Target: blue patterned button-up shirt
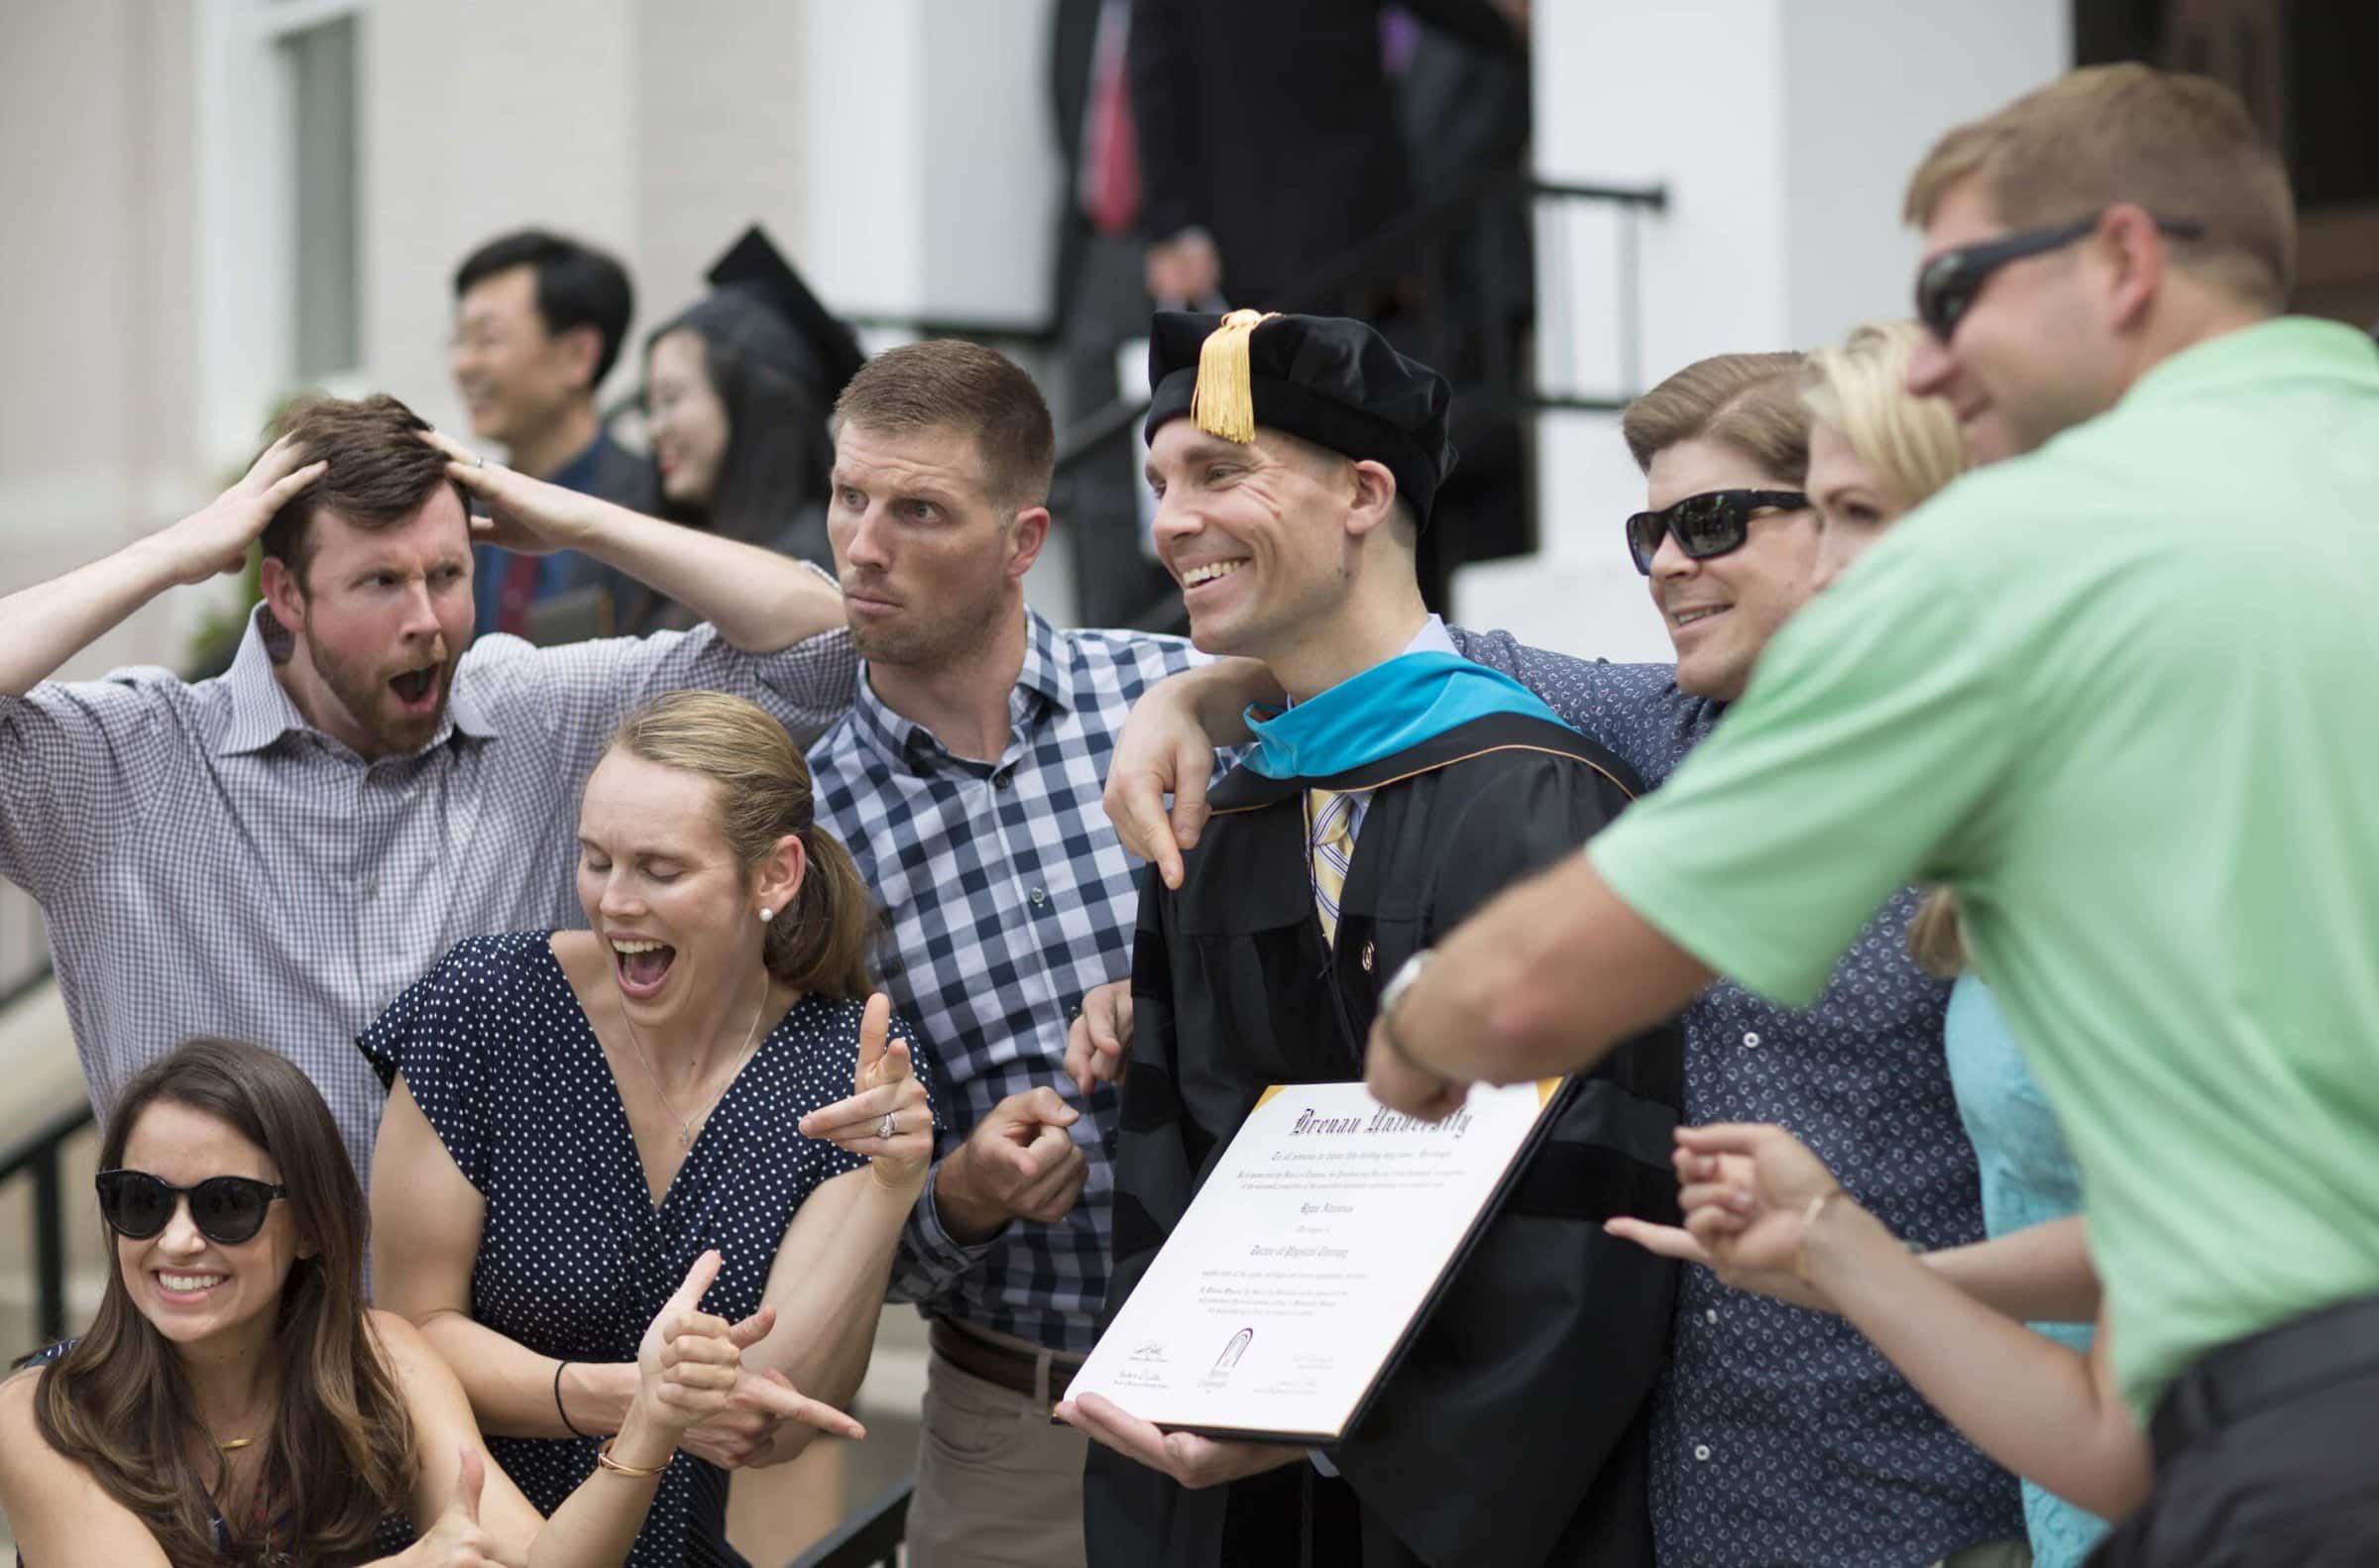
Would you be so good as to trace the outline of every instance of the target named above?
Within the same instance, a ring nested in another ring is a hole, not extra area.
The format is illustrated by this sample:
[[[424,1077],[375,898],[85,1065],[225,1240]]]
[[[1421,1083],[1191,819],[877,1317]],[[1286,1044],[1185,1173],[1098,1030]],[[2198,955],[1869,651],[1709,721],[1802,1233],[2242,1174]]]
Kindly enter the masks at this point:
[[[1001,1098],[1044,1085],[1086,1112],[1071,1131],[1089,1167],[1076,1207],[1055,1226],[1015,1221],[982,1245],[959,1245],[940,1223],[934,1196],[938,1166],[905,1230],[894,1266],[893,1291],[932,1315],[946,1314],[1073,1354],[1088,1351],[1106,1288],[1112,1174],[1099,1130],[1114,1121],[1115,1092],[1103,1084],[1086,1105],[1061,1067],[1068,1028],[1083,993],[1129,974],[1141,870],[1104,818],[1100,801],[1108,760],[1130,707],[1150,685],[1201,659],[1184,639],[1119,631],[1057,630],[1030,615],[1025,660],[1009,700],[1010,737],[999,759],[987,762],[956,757],[927,730],[885,707],[863,677],[851,713],[810,751],[819,818],[846,842],[890,919],[882,963],[888,992],[934,1046],[947,1088],[951,1138],[961,1141]]]
[[[1652,1509],[1660,1563],[1678,1568],[1909,1568],[1984,1540],[2021,1538],[2024,1529],[2015,1481],[1961,1438],[1845,1320],[1724,1288],[1707,1269],[1682,1273],[1670,1363],[1655,1396]],[[1977,1166],[1953,1099],[1941,1040],[1948,985],[1915,967],[1904,941],[1915,895],[1905,892],[1870,923],[1841,963],[1816,1008],[1782,1010],[1722,979],[1685,1011],[1687,1122],[1776,1122],[1808,1143],[1860,1202],[1910,1245],[1929,1250],[1982,1239]],[[1521,678],[1571,724],[1658,785],[1719,720],[1723,707],[1678,691],[1671,666],[1589,663],[1525,647],[1504,633],[1455,633],[1464,655]]]

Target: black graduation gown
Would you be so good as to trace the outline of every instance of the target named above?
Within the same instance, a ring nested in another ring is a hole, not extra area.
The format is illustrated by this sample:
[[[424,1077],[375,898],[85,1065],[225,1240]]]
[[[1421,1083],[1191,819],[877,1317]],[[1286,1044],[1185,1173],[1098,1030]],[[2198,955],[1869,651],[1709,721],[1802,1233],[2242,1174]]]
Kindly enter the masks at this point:
[[[1601,1221],[1620,1213],[1676,1221],[1670,1139],[1682,1106],[1682,1039],[1667,1025],[1617,1048],[1572,1097],[1360,1424],[1330,1455],[1341,1481],[1302,1463],[1196,1493],[1095,1444],[1085,1474],[1085,1521],[1092,1568],[1244,1568],[1267,1564],[1360,1564],[1364,1568],[1651,1564],[1646,1486],[1649,1397],[1667,1347],[1676,1266],[1602,1233]],[[1176,893],[1147,879],[1133,958],[1135,1024],[1115,1142],[1114,1264],[1105,1311],[1111,1321],[1266,1084],[1357,1079],[1380,989],[1411,952],[1434,942],[1507,884],[1572,853],[1639,789],[1626,765],[1564,727],[1505,713],[1469,722],[1394,756],[1326,778],[1270,780],[1242,767],[1215,788],[1211,820]],[[1307,870],[1303,790],[1375,788],[1343,893],[1335,952],[1324,949]]]

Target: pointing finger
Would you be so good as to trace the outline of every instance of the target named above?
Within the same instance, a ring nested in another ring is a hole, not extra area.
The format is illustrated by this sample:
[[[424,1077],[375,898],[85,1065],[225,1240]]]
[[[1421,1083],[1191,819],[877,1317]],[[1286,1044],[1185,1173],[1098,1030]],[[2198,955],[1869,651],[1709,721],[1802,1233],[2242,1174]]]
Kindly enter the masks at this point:
[[[1632,1217],[1620,1216],[1606,1221],[1604,1228],[1607,1234],[1633,1242],[1659,1256],[1714,1267],[1715,1261],[1704,1246],[1688,1231],[1682,1228],[1655,1224]]]
[[[848,1414],[822,1401],[802,1395],[776,1369],[769,1369],[757,1387],[748,1392],[751,1405],[787,1419],[795,1420],[831,1434],[860,1440],[866,1435],[863,1425]]]
[[[1110,781],[1108,812],[1127,849],[1154,863],[1167,888],[1178,889],[1182,879],[1182,859],[1176,837],[1163,808],[1164,784],[1152,773],[1136,772]]]
[[[709,1249],[700,1255],[691,1267],[685,1280],[663,1308],[661,1315],[665,1317],[694,1312],[703,1296],[715,1281],[723,1266],[723,1255],[716,1249]]]
[[[1171,837],[1184,852],[1196,846],[1209,814],[1206,798],[1207,781],[1215,763],[1211,748],[1201,749],[1193,745],[1185,745],[1177,751],[1175,760],[1174,805],[1171,814]]]
[[[1046,1127],[1067,1127],[1079,1119],[1080,1112],[1052,1088],[1044,1085],[1032,1089],[1027,1096],[1027,1105],[1035,1119]]]
[[[727,1338],[739,1350],[747,1349],[766,1336],[775,1323],[777,1312],[772,1304],[764,1304],[755,1312],[728,1329]]]
[[[451,1506],[459,1509],[470,1523],[477,1526],[485,1478],[485,1465],[475,1445],[458,1445],[459,1460],[457,1480]]]
[[[860,1029],[854,1086],[862,1089],[874,1086],[877,1081],[874,1072],[886,1052],[891,1010],[890,997],[879,991],[870,996],[865,1006]]]
[[[1728,1154],[1754,1156],[1775,1136],[1790,1136],[1772,1125],[1744,1123],[1721,1123],[1702,1126],[1679,1127],[1674,1134],[1680,1148],[1704,1155]]]
[[[1091,1042],[1098,1050],[1112,1055],[1121,1053],[1130,1031],[1133,1006],[1128,987],[1116,987],[1103,1005],[1096,1006],[1085,1011]]]
[[[1064,1060],[1064,1071],[1078,1091],[1086,1097],[1093,1092],[1094,1080],[1091,1065],[1095,1053],[1086,1016],[1077,1016],[1070,1025]]]

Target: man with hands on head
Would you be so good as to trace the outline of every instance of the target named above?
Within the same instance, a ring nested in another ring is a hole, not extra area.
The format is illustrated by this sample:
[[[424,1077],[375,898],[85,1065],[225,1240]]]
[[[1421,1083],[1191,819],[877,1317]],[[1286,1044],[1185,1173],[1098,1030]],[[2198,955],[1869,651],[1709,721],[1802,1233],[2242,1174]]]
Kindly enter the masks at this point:
[[[1585,1062],[1720,970],[1784,1000],[1806,1000],[1846,937],[1889,890],[1919,875],[1959,894],[1966,934],[2072,1144],[2105,1301],[2099,1344],[2123,1406],[2149,1430],[2154,1479],[2111,1439],[2085,1503],[2125,1517],[2093,1560],[2106,1564],[2363,1563],[2379,1552],[2379,1487],[2369,1463],[2379,1328],[2379,1081],[2366,1069],[2379,1004],[2365,978],[2379,941],[2379,810],[2368,784],[2367,680],[2379,637],[2359,596],[2307,590],[2302,563],[2272,543],[2273,514],[2321,540],[2326,581],[2379,578],[2367,460],[2379,433],[2379,368],[2362,333],[2279,314],[2289,293],[2296,223],[2283,166],[2230,92],[2210,82],[2129,65],[2079,71],[1942,139],[1911,180],[1908,215],[1926,231],[1917,306],[1934,339],[1910,370],[1910,390],[1950,396],[1977,451],[2023,454],[1961,481],[1880,541],[1780,638],[1744,704],[1690,767],[1575,861],[1515,889],[1455,934],[1371,1049],[1371,1081],[1392,1104],[1428,1113],[1474,1078],[1526,1078]],[[1749,1139],[1773,1215],[1725,1245],[1746,1268],[1779,1261],[1757,1243],[1798,1223],[1805,1269],[1851,1309],[1841,1258],[1874,1249],[1861,1214],[1823,1192],[1793,1150]],[[2058,1391],[2046,1418],[2086,1422],[2110,1402],[2071,1354],[2027,1338],[2020,1350]],[[1976,1437],[1995,1442],[1996,1402],[1965,1409]]]
[[[1514,680],[1458,656],[1420,597],[1414,556],[1451,454],[1446,384],[1359,321],[1242,311],[1223,316],[1160,313],[1152,336],[1149,479],[1158,493],[1157,537],[1201,650],[1263,659],[1294,705],[1251,720],[1260,744],[1210,796],[1218,811],[1175,889],[1149,882],[1134,950],[1130,1056],[1116,1140],[1115,1255],[1110,1322],[1268,1084],[1344,1081],[1360,1074],[1365,1026],[1401,961],[1512,878],[1566,852],[1615,814],[1636,788],[1625,764],[1569,729]],[[1610,1214],[1666,1206],[1659,1163],[1683,1093],[1677,1041],[1663,1029],[1563,1092],[1506,1206],[1487,1226],[1366,1415],[1327,1452],[1164,1432],[1114,1400],[1086,1394],[1058,1412],[1101,1442],[1085,1480],[1086,1525],[1096,1560],[1197,1568],[1318,1561],[1366,1566],[1651,1562],[1645,1410],[1667,1336],[1675,1271],[1601,1232]],[[1095,1036],[1123,1020],[1086,1025],[1069,1064],[1088,1075],[1110,1074]],[[1527,1333],[1507,1320],[1526,1301]]]
[[[752,697],[806,740],[848,707],[853,668],[838,596],[824,575],[759,549],[694,533],[427,443],[423,421],[388,396],[300,403],[247,477],[205,508],[93,564],[0,600],[0,871],[42,902],[86,1079],[102,1116],[121,1082],[193,1033],[249,1038],[297,1062],[326,1097],[359,1172],[367,1169],[382,1091],[347,1042],[457,940],[484,931],[572,924],[572,797],[623,713],[647,696],[684,687],[714,687]],[[710,622],[690,632],[539,650],[509,636],[473,641],[470,496],[494,509],[479,535],[521,549],[578,548],[699,609]],[[154,667],[71,684],[49,679],[57,667],[166,589],[236,568],[261,537],[265,597],[226,675],[191,685]]]
[[[996,353],[963,342],[933,340],[888,351],[860,370],[839,397],[829,529],[862,676],[850,716],[810,751],[820,816],[849,845],[890,928],[879,952],[885,986],[935,1046],[953,1133],[903,1235],[891,1285],[931,1320],[932,1352],[907,1548],[912,1568],[1082,1564],[1082,1437],[1047,1416],[1092,1342],[1108,1267],[1109,1156],[1095,1129],[1112,1116],[1112,1094],[1067,1069],[1065,1045],[1088,994],[1128,970],[1137,868],[1099,815],[1099,791],[1116,734],[1143,690],[1198,658],[1183,639],[1125,631],[1058,630],[1027,610],[1021,587],[1045,540],[1055,433],[1030,378]]]

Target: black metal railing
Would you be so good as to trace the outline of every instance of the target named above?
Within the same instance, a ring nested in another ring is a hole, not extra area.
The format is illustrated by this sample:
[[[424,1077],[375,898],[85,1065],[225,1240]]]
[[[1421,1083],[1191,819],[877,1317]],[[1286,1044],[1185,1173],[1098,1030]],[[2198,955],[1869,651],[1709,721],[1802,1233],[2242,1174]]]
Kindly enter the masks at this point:
[[[93,1114],[86,1098],[52,1113],[25,1136],[0,1152],[0,1189],[19,1175],[29,1177],[35,1264],[35,1344],[19,1348],[29,1350],[58,1340],[66,1335],[64,1194],[61,1161],[64,1144],[93,1123]]]
[[[895,1568],[905,1535],[905,1519],[915,1481],[912,1474],[891,1485],[792,1563],[788,1568]]]
[[[20,1176],[26,1179],[30,1204],[37,1344],[55,1341],[66,1331],[63,1145],[93,1122],[87,1097],[78,1092],[41,1115],[31,1127],[0,1149],[0,1192]],[[31,895],[12,884],[0,883],[0,1014],[50,982],[50,967],[39,907]],[[8,1348],[0,1364],[36,1345]]]

